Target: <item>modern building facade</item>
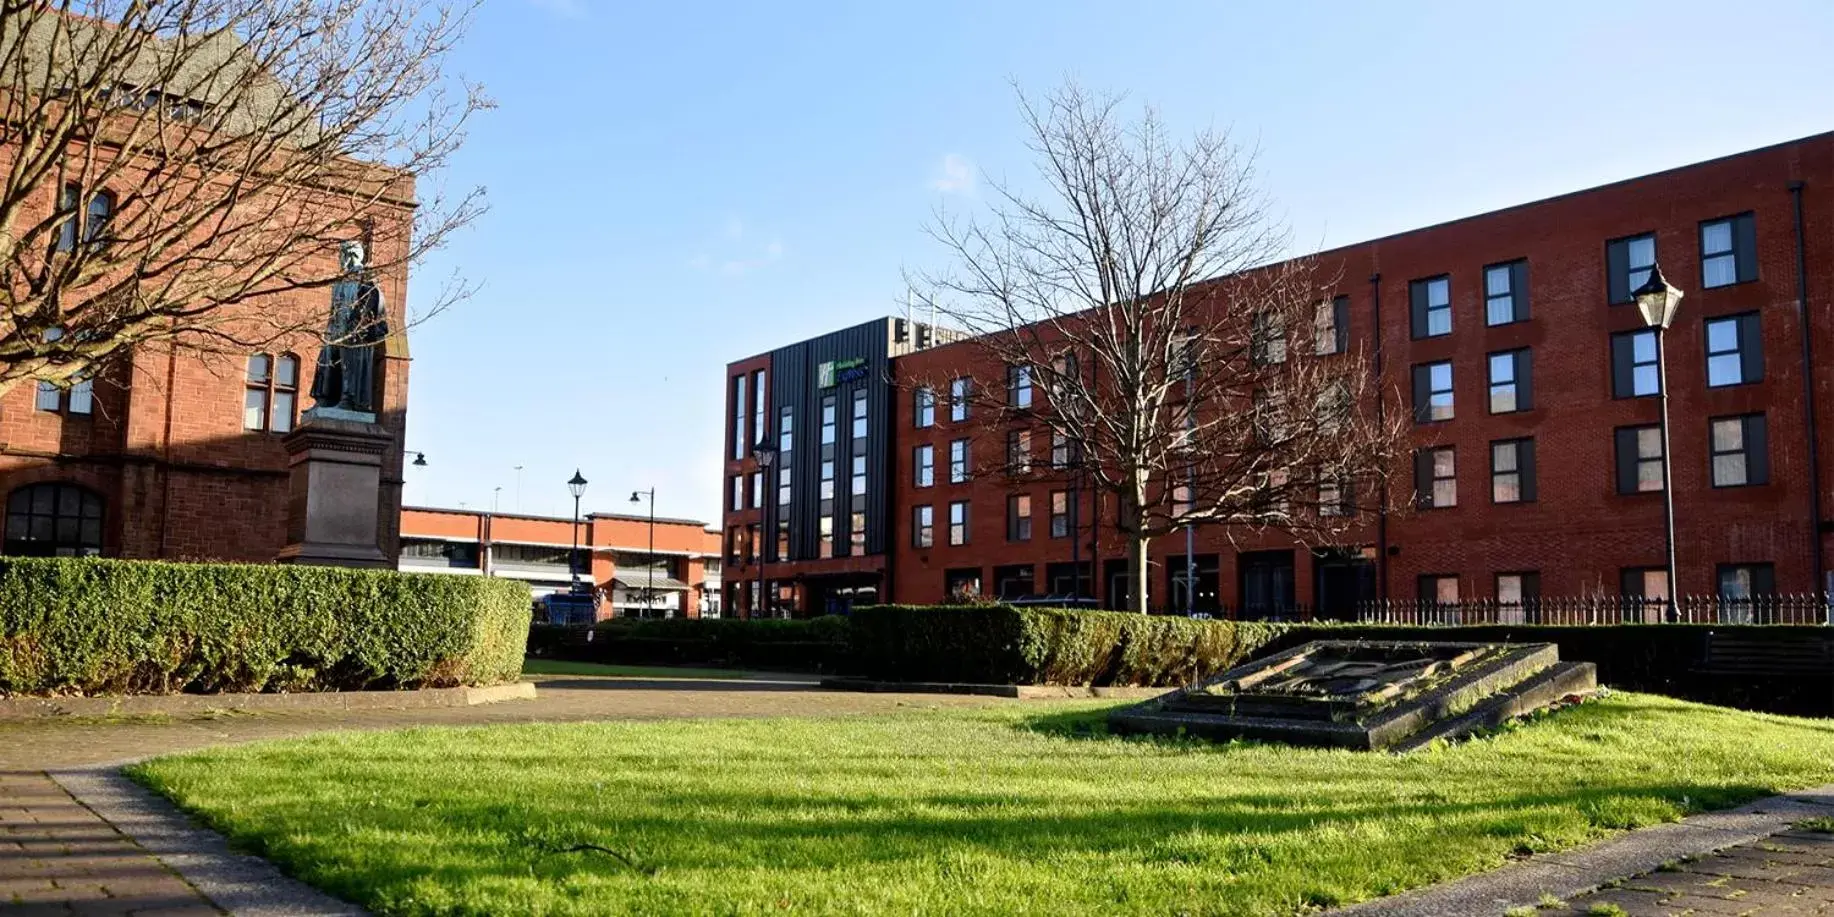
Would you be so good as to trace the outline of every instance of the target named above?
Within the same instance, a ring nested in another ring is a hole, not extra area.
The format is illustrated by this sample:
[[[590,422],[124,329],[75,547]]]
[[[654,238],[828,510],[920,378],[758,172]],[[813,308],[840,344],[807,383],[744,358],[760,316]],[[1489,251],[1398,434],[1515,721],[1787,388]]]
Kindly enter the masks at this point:
[[[719,532],[695,520],[656,518],[652,534],[649,516],[590,514],[582,517],[576,531],[573,518],[410,506],[401,512],[399,567],[403,571],[492,576],[525,581],[533,598],[572,588],[575,566],[569,563],[577,536],[579,549],[578,578],[597,595],[597,617],[720,617],[723,612]]]
[[[1154,605],[1243,615],[1346,614],[1358,600],[1806,592],[1834,588],[1827,507],[1834,314],[1834,134],[1823,134],[1324,252],[1314,257],[1319,276],[1341,278],[1322,316],[1343,348],[1366,354],[1392,409],[1412,419],[1409,462],[1395,470],[1387,507],[1367,510],[1343,544],[1307,547],[1278,536],[1201,529],[1152,544]],[[988,431],[953,411],[945,380],[980,369],[986,353],[970,338],[885,353],[887,413],[869,415],[865,478],[875,538],[822,557],[821,508],[762,514],[742,480],[756,472],[748,446],[791,425],[791,453],[809,456],[791,481],[826,495],[826,436],[824,378],[786,360],[793,398],[774,390],[776,356],[819,346],[814,340],[730,365],[728,372],[728,529],[789,524],[769,539],[727,538],[729,604],[755,608],[742,582],[763,575],[767,593],[793,614],[819,613],[829,607],[817,580],[841,562],[879,599],[926,604],[964,593],[1010,598],[1078,593],[1117,608],[1128,587],[1112,507],[1066,483],[1031,485],[977,472],[971,456],[1022,448],[1043,464],[1062,446],[1024,430]],[[1656,344],[1629,295],[1656,264],[1686,296],[1666,339],[1672,481],[1663,481]],[[1676,502],[1677,583],[1666,583],[1662,489],[1669,486]],[[834,387],[842,427],[850,391]],[[835,488],[847,492],[853,480],[836,467]],[[853,441],[835,437],[845,457]]]

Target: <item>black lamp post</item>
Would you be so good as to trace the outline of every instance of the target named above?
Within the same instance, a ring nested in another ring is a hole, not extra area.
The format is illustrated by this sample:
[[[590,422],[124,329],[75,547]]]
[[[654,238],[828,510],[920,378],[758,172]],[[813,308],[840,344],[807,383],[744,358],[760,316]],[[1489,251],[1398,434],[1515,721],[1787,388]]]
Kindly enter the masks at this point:
[[[768,488],[770,473],[779,452],[767,436],[760,439],[753,449],[753,456],[763,473],[761,487]],[[758,587],[757,606],[760,613],[764,613],[766,584],[765,573],[765,549],[762,541],[766,534],[761,509],[758,541],[752,546],[756,552],[758,567]],[[764,500],[759,499],[761,508]]]
[[[1666,375],[1666,348],[1665,333],[1672,323],[1683,295],[1681,291],[1666,281],[1658,265],[1652,264],[1647,281],[1632,292],[1640,313],[1647,327],[1655,331],[1656,338],[1661,406],[1661,426],[1666,562],[1669,621],[1678,620],[1674,501],[1670,451],[1669,386]]]
[[[579,541],[580,502],[588,482],[576,467],[576,472],[567,483],[569,489],[575,501],[573,524],[573,548],[569,558],[569,564],[572,587],[574,592],[578,592],[579,583],[577,558]]]
[[[648,529],[649,555],[647,559],[646,589],[645,594],[645,616],[654,609],[654,583],[655,555],[654,543],[655,525],[655,490],[653,486],[648,491],[634,491],[631,496],[631,502],[636,503],[647,497],[649,512]]]

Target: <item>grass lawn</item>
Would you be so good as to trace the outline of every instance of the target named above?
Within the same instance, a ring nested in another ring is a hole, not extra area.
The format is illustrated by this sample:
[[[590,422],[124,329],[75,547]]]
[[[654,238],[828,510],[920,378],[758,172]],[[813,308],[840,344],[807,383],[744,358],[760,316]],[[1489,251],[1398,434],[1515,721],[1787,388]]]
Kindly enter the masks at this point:
[[[1111,703],[1027,704],[858,717],[567,724],[335,734],[155,759],[132,772],[250,849],[314,884],[385,914],[1159,914],[1297,914],[1495,867],[1513,855],[1570,846],[1610,832],[1834,780],[1834,723],[1751,714],[1640,695],[1619,694],[1475,741],[1407,756],[1107,737],[1098,724]]]
[[[530,658],[526,658],[522,671],[524,675],[556,675],[611,676],[655,678],[744,678],[748,673],[728,669],[654,666],[611,665]]]

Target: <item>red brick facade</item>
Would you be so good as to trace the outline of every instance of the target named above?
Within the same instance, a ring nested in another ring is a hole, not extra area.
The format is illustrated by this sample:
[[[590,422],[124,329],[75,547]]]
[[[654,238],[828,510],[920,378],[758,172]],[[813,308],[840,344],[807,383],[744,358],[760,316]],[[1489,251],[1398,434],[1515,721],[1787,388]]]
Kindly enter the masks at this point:
[[[1635,306],[1609,303],[1607,243],[1654,232],[1657,262],[1685,296],[1667,342],[1680,593],[1713,593],[1721,565],[1769,564],[1777,591],[1826,589],[1815,573],[1834,568],[1826,533],[1815,528],[1828,500],[1810,485],[1816,463],[1825,492],[1834,450],[1834,372],[1824,368],[1834,342],[1834,134],[1827,134],[1324,252],[1317,259],[1320,275],[1342,277],[1337,293],[1349,299],[1352,347],[1379,359],[1381,387],[1393,394],[1388,409],[1410,416],[1412,367],[1449,359],[1453,368],[1454,418],[1411,427],[1414,448],[1451,446],[1457,458],[1456,507],[1412,509],[1413,468],[1398,469],[1386,521],[1373,511],[1347,548],[1374,560],[1375,594],[1414,599],[1422,575],[1456,576],[1461,598],[1493,596],[1497,574],[1535,573],[1542,595],[1616,594],[1623,570],[1663,566],[1663,502],[1659,493],[1621,494],[1618,487],[1614,429],[1658,422],[1659,398],[1614,396],[1611,334],[1643,327]],[[943,600],[945,570],[979,569],[989,593],[995,567],[1029,565],[1042,593],[1047,565],[1072,560],[1069,538],[1049,538],[1052,484],[1018,490],[997,475],[951,485],[947,472],[949,441],[971,435],[977,465],[1005,451],[1004,436],[950,421],[939,398],[936,427],[915,429],[910,397],[898,397],[892,431],[892,537],[887,558],[850,558],[886,569],[885,597],[902,603]],[[1195,553],[1216,556],[1218,601],[1227,609],[1243,605],[1242,553],[1291,549],[1292,605],[1319,602],[1313,552],[1276,538],[1202,529],[1195,534]],[[1708,420],[1745,414],[1764,416],[1768,483],[1714,488]],[[1708,387],[1706,321],[1754,312],[1762,345],[1762,379],[1743,384]],[[1751,279],[1711,289],[1703,286],[1702,223],[1746,214],[1755,229]],[[1535,500],[1505,505],[1491,502],[1490,444],[1519,437],[1535,442]],[[1527,347],[1533,376],[1533,407],[1494,415],[1487,408],[1488,355]],[[1485,324],[1485,267],[1526,259],[1528,319],[1492,327]],[[1443,276],[1449,280],[1452,332],[1416,340],[1410,323],[1410,282]],[[972,340],[897,357],[894,374],[901,380],[945,380],[981,358]],[[1121,558],[1112,505],[1100,510],[1094,544],[1087,544],[1093,506],[1083,496],[1081,560]],[[1007,539],[1007,498],[1016,492],[1031,495],[1033,537],[1021,543]],[[1164,607],[1164,564],[1183,564],[1184,538],[1154,541],[1154,604]],[[914,488],[910,466],[913,446],[935,444],[935,486]],[[912,547],[913,506],[934,506],[936,537],[930,548]],[[970,503],[968,544],[947,545],[948,504]],[[770,564],[769,576],[795,577],[805,563]],[[1100,562],[1094,565],[1096,597],[1108,600]],[[1804,364],[1805,316],[1815,361]],[[1807,434],[1811,409],[1818,419],[1819,443]],[[1038,462],[1048,459],[1049,442],[1033,442]],[[729,514],[728,529],[748,518]]]

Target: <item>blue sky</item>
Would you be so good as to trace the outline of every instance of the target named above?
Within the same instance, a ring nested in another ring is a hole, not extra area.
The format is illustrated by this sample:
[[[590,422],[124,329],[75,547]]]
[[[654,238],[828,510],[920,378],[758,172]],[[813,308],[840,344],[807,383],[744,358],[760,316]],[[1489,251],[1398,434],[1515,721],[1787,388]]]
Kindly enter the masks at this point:
[[[658,514],[718,520],[723,369],[727,362],[898,309],[904,269],[934,264],[941,255],[921,230],[936,206],[973,210],[989,177],[1029,177],[1011,84],[1040,93],[1067,79],[1154,105],[1174,128],[1222,127],[1260,150],[1260,183],[1292,230],[1295,252],[1337,245],[1834,128],[1834,2],[1411,3],[1029,2],[613,4],[597,0],[489,0],[450,69],[483,83],[500,107],[483,115],[443,183],[487,186],[491,211],[415,272],[409,304],[429,302],[454,270],[481,286],[474,298],[414,329],[408,448],[427,453],[429,467],[408,469],[408,503],[485,508],[543,513],[571,512],[564,482],[578,466],[590,481],[586,510],[630,512],[630,491],[657,487]]]

